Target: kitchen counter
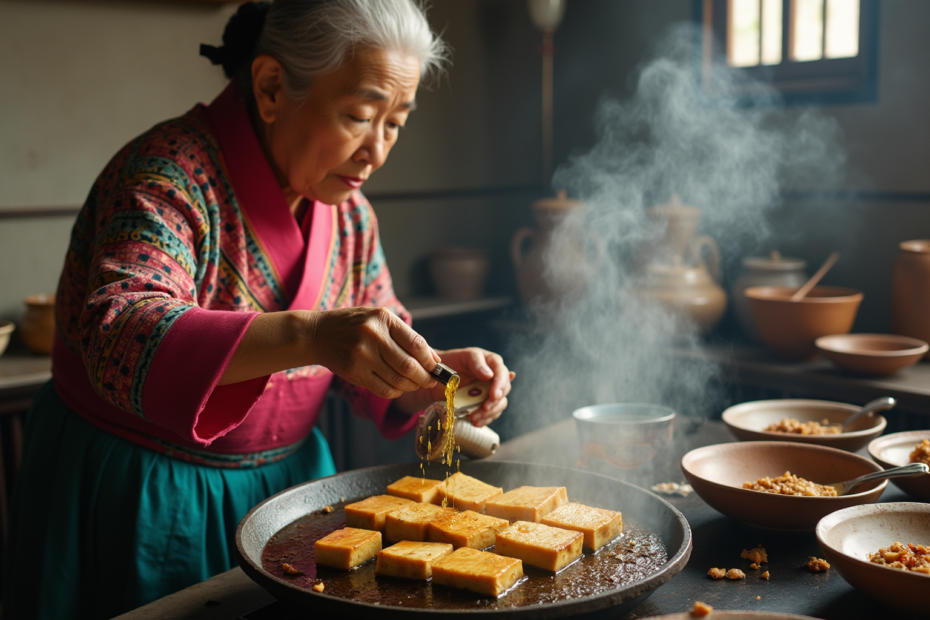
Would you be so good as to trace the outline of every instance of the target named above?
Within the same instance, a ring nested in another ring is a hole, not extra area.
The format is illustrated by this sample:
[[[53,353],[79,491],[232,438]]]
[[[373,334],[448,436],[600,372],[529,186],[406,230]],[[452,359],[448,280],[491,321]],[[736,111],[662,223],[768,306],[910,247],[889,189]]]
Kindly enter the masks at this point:
[[[804,566],[811,555],[822,555],[813,534],[782,534],[752,529],[720,514],[693,493],[687,497],[669,496],[664,497],[686,516],[693,530],[694,548],[690,560],[681,573],[657,590],[637,608],[619,620],[626,620],[689,610],[697,599],[720,609],[740,609],[801,614],[832,620],[845,620],[858,617],[885,617],[886,610],[850,586],[833,570],[820,574],[809,573]],[[305,617],[287,609],[237,568],[119,617],[123,620],[175,619],[180,620],[294,620]],[[696,447],[735,440],[720,422],[700,423],[685,419],[676,427],[675,438],[664,460],[640,470],[625,472],[592,463],[592,469],[647,487],[656,482],[683,481],[678,464],[683,453]],[[569,419],[504,443],[492,459],[524,461],[576,466],[577,451],[574,422]],[[705,575],[710,567],[745,568],[739,551],[761,544],[768,550],[771,562],[763,567],[772,573],[769,581],[758,579],[759,572],[748,570],[746,579],[734,582],[728,580],[714,581]],[[890,484],[880,501],[907,501],[907,496]]]

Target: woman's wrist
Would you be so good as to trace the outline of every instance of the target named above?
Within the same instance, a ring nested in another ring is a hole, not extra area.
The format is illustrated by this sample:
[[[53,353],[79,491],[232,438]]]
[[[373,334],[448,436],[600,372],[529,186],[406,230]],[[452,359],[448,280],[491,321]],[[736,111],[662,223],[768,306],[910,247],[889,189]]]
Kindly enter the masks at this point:
[[[321,357],[315,342],[320,313],[300,310],[267,313],[258,315],[249,326],[219,381],[220,385],[235,383],[269,375],[286,369],[318,364]]]

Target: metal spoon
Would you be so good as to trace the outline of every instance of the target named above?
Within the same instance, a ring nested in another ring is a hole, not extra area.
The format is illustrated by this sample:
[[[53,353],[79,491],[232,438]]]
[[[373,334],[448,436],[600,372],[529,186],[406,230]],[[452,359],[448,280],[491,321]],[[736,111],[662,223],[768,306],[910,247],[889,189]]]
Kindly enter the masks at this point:
[[[864,406],[858,411],[841,423],[839,425],[843,432],[856,420],[864,416],[891,409],[896,405],[896,400],[892,397],[881,397],[870,402]]]
[[[911,464],[865,475],[850,481],[823,485],[822,486],[833,487],[836,491],[838,496],[842,496],[847,494],[853,489],[864,483],[872,481],[900,477],[911,476],[930,473],[930,467],[923,463],[911,463]]]

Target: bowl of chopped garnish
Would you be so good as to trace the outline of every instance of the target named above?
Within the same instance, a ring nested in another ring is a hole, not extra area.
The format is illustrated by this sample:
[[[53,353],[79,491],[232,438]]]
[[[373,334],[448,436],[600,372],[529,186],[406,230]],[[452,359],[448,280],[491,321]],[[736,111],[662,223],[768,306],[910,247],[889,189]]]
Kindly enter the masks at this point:
[[[906,465],[913,462],[922,462],[930,465],[930,430],[893,433],[873,440],[868,447],[868,452],[877,463],[886,469]],[[930,502],[930,474],[926,475],[891,479],[897,486],[917,500]]]
[[[841,450],[815,445],[775,441],[769,442],[740,442],[712,445],[693,450],[684,455],[681,462],[682,471],[696,493],[713,508],[728,516],[760,529],[794,532],[812,532],[820,519],[836,510],[877,501],[887,485],[887,480],[866,483],[839,497],[830,484],[852,480],[866,474],[883,471],[880,466],[866,458]]]
[[[930,504],[900,502],[856,506],[832,513],[818,523],[816,533],[819,544],[827,560],[851,586],[891,608],[926,619],[928,611],[927,592],[930,592]],[[889,611],[888,618],[897,617]]]
[[[732,433],[739,439],[745,441],[784,441],[820,445],[853,452],[857,451],[882,434],[888,422],[881,414],[871,414],[854,421],[848,428],[843,428],[842,423],[859,410],[860,406],[832,401],[793,399],[779,399],[747,402],[730,407],[723,412],[722,419]]]

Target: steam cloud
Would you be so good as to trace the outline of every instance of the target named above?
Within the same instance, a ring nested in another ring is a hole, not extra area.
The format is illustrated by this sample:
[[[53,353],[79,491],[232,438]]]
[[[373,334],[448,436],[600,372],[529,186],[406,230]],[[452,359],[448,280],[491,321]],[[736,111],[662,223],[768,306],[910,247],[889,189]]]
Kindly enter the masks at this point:
[[[696,57],[700,32],[692,24],[673,27],[650,60],[640,66],[634,95],[627,101],[603,100],[596,118],[599,140],[590,152],[574,156],[556,172],[553,188],[566,188],[571,196],[585,201],[587,212],[559,224],[551,253],[546,259],[547,277],[555,281],[579,277],[578,265],[560,261],[561,252],[580,237],[596,236],[601,251],[583,292],[552,304],[533,307],[540,329],[530,336],[514,337],[508,357],[519,371],[520,408],[508,423],[524,432],[565,418],[574,408],[608,402],[664,404],[687,416],[705,416],[721,404],[721,391],[712,387],[720,369],[708,358],[693,325],[637,295],[635,259],[641,245],[655,240],[658,232],[647,216],[647,207],[668,202],[673,193],[702,210],[701,229],[716,238],[727,266],[736,267],[740,258],[757,249],[772,233],[765,214],[780,203],[781,188],[829,187],[839,182],[846,162],[835,121],[813,110],[789,109],[776,105],[779,95],[768,86],[724,65],[714,66],[712,87],[705,85]],[[671,355],[672,346],[687,355]]]

